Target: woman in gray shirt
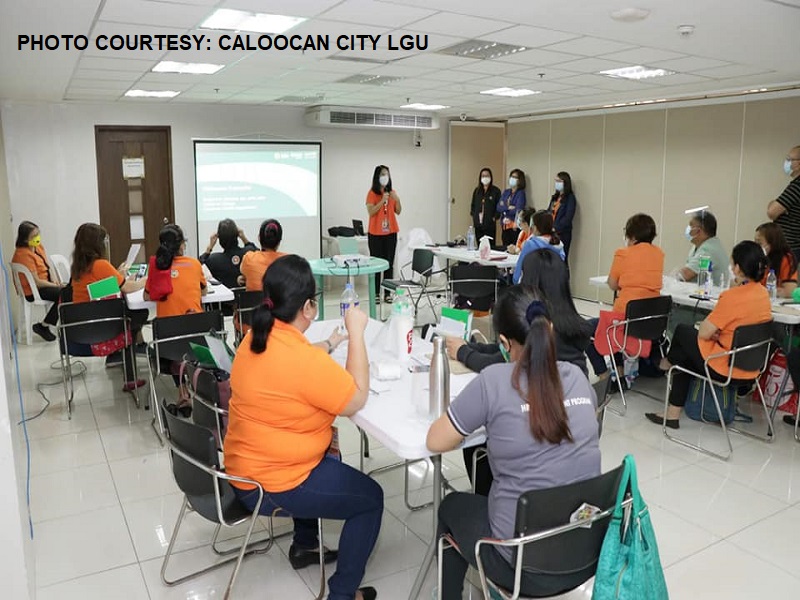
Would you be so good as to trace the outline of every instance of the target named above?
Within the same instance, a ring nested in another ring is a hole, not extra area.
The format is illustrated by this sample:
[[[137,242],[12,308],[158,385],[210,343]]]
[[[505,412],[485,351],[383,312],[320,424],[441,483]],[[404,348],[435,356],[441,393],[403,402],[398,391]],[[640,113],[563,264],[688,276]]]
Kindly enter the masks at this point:
[[[491,366],[483,370],[452,403],[447,413],[432,424],[427,437],[427,446],[433,453],[456,449],[464,437],[481,427],[486,427],[489,461],[494,477],[489,496],[457,492],[445,497],[439,511],[439,532],[451,534],[461,552],[451,549],[444,553],[442,596],[444,600],[460,599],[468,563],[475,566],[474,545],[480,537],[513,538],[517,499],[523,492],[560,486],[600,475],[600,457],[595,395],[584,373],[574,364],[557,361],[555,336],[546,306],[536,291],[528,286],[514,286],[506,290],[494,307],[500,344],[510,354],[510,363]],[[522,594],[532,596],[556,595],[583,583],[572,577],[522,573]],[[512,589],[514,584],[511,550],[490,548],[481,555],[487,576],[501,586]]]

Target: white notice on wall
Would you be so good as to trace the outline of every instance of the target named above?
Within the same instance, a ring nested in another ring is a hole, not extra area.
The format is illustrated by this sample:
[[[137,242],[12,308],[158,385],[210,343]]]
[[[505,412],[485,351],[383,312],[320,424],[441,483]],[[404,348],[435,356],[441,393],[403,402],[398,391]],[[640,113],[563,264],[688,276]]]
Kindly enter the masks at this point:
[[[133,158],[122,158],[122,170],[124,179],[132,179],[143,178],[145,177],[144,164],[144,157],[137,157]]]

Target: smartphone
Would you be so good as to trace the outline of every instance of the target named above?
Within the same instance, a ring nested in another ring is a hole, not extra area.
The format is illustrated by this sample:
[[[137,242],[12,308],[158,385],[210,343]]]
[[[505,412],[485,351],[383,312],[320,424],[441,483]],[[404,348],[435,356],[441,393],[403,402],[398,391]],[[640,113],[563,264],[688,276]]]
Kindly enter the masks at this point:
[[[408,367],[409,371],[412,373],[425,373],[430,371],[430,364],[416,364]]]

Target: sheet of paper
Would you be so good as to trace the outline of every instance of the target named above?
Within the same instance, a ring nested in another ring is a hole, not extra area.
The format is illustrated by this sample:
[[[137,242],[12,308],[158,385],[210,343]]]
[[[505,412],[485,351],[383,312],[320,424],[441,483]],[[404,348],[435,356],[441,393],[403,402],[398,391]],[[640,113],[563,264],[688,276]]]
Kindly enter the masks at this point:
[[[129,267],[135,264],[138,255],[141,249],[141,244],[137,243],[133,243],[130,247],[125,262]]]
[[[209,335],[205,336],[205,340],[218,368],[230,373],[232,366],[232,361],[224,342],[215,336]]]
[[[122,163],[123,179],[135,179],[144,178],[145,174],[144,167],[144,157],[137,157],[133,158],[123,158]]]
[[[442,316],[440,323],[436,327],[436,331],[442,335],[460,338],[464,338],[466,333],[466,323],[444,316]]]

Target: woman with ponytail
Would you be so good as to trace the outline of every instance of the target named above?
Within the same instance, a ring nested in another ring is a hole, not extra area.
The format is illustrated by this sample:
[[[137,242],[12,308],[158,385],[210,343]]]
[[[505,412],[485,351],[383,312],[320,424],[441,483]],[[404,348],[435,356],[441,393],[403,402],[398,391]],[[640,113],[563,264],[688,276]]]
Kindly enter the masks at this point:
[[[330,455],[333,422],[337,415],[351,416],[364,406],[369,392],[369,366],[364,337],[368,316],[357,308],[348,310],[344,318],[349,339],[345,369],[330,358],[331,342],[323,342],[325,349],[311,345],[304,334],[317,315],[317,298],[314,278],[307,260],[293,254],[276,259],[263,277],[263,304],[254,311],[251,330],[239,345],[231,372],[231,397],[224,451],[226,472],[258,481],[265,490],[261,513],[268,516],[278,509],[294,518],[294,537],[288,556],[295,570],[318,562],[321,549],[327,563],[338,559],[336,570],[329,580],[329,600],[375,600],[377,593],[373,587],[358,588],[380,529],[383,507],[383,490],[373,479]],[[319,548],[316,518],[344,520],[337,551]],[[238,498],[251,510],[255,508],[258,492],[232,481]]]
[[[713,310],[699,326],[698,331],[691,325],[679,324],[674,332],[667,357],[662,359],[660,367],[665,372],[675,365],[700,373],[704,373],[704,361],[710,356],[731,350],[735,329],[740,326],[766,322],[772,319],[770,298],[768,292],[760,283],[767,268],[768,261],[760,245],[752,241],[742,241],[734,247],[731,258],[733,282],[731,288],[721,294]],[[667,414],[645,413],[646,419],[662,426],[666,416],[666,426],[678,430],[681,411],[686,402],[692,376],[677,370],[672,377]],[[711,378],[725,382],[729,369],[728,356],[720,356],[709,361]],[[731,385],[737,386],[752,382],[757,374],[733,367]]]
[[[202,271],[202,266],[197,259],[184,255],[186,247],[186,239],[181,228],[173,223],[163,227],[159,234],[159,246],[154,257],[150,258],[146,285],[144,295],[145,299],[156,301],[156,313],[158,318],[182,315],[187,313],[202,312],[201,298],[207,292],[207,283]]]
[[[259,242],[261,247],[260,251],[249,252],[242,257],[241,268],[240,284],[244,285],[248,291],[261,291],[264,274],[270,265],[285,254],[278,251],[282,238],[283,231],[280,223],[274,219],[268,219],[263,221],[259,229]]]
[[[505,290],[494,308],[494,326],[509,362],[488,367],[472,380],[452,403],[445,414],[432,424],[427,437],[428,450],[439,453],[455,449],[467,435],[482,427],[486,428],[488,458],[494,477],[489,496],[458,492],[446,495],[439,509],[439,533],[450,533],[461,551],[446,550],[444,555],[442,593],[443,600],[456,600],[462,597],[463,580],[469,565],[476,566],[474,544],[481,537],[513,538],[517,499],[526,491],[561,486],[600,475],[600,457],[595,395],[584,373],[575,364],[557,361],[556,341],[547,307],[538,292],[527,286],[513,286]],[[526,596],[557,596],[586,580],[586,573],[551,575],[523,572],[521,592]],[[488,577],[507,589],[514,589],[514,572],[511,549],[493,548],[481,555]]]

